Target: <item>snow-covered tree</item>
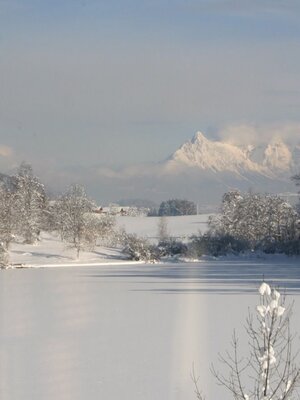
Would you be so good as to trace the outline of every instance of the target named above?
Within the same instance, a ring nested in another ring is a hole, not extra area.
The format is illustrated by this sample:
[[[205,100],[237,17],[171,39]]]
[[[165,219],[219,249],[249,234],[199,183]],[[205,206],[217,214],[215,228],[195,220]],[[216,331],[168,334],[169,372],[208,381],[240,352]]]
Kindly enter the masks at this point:
[[[219,233],[226,234],[232,234],[238,230],[239,219],[240,211],[239,211],[241,200],[243,200],[242,194],[237,191],[226,192],[223,196],[220,213],[209,218],[209,225],[211,230]]]
[[[236,191],[227,193],[223,197],[220,214],[210,219],[209,224],[211,232],[216,235],[230,236],[238,240],[248,242],[251,249],[259,248],[264,249],[269,247],[273,244],[286,242],[295,238],[295,227],[297,219],[297,214],[295,209],[278,196],[272,195],[265,195],[253,193],[249,193],[243,194]]]
[[[45,204],[45,191],[44,186],[34,174],[31,165],[23,162],[20,166],[17,173],[14,178],[16,190],[15,191],[15,208],[17,219],[17,233],[23,236],[25,243],[33,244],[39,237]]]
[[[286,308],[280,292],[263,281],[259,289],[260,300],[254,315],[250,313],[246,322],[246,331],[249,342],[249,354],[243,357],[240,353],[237,335],[233,333],[232,352],[227,352],[225,356],[220,356],[220,360],[227,369],[228,374],[220,373],[212,366],[212,372],[219,384],[231,393],[234,400],[285,400],[298,398],[297,388],[300,384],[300,369],[296,362],[296,355],[293,354],[292,347],[293,337],[290,327],[291,306]],[[195,384],[197,399],[205,400],[198,387],[198,381],[193,371],[193,379]]]
[[[14,206],[15,204],[15,193],[1,186],[0,187],[0,242],[2,243],[6,250],[8,250],[10,244],[14,237],[15,230],[16,226],[16,219]]]
[[[5,268],[9,263],[9,254],[8,250],[11,242],[14,238],[15,224],[16,223],[14,211],[14,193],[8,189],[0,185],[0,268]]]
[[[56,216],[57,226],[63,240],[67,242],[77,250],[77,257],[79,257],[80,251],[88,247],[90,248],[95,242],[95,238],[97,234],[98,228],[95,218],[91,218],[91,213],[94,207],[94,203],[88,197],[83,187],[79,185],[72,185],[62,197],[56,201]]]
[[[115,229],[116,221],[114,216],[110,215],[103,215],[90,212],[85,215],[86,226],[85,233],[85,241],[90,249],[92,249],[96,246],[97,242],[103,245],[110,245],[114,244],[115,240],[116,233]]]

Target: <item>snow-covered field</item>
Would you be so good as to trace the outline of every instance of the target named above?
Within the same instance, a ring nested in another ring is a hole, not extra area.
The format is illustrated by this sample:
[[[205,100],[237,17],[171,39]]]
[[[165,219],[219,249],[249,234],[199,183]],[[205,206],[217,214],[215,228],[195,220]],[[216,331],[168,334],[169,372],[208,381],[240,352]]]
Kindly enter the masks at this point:
[[[12,244],[10,254],[11,261],[14,265],[37,266],[61,266],[84,265],[104,263],[108,264],[124,262],[128,263],[123,256],[118,250],[105,247],[97,247],[94,251],[88,252],[81,252],[80,259],[76,260],[76,250],[67,247],[59,238],[46,233],[42,233],[40,242],[36,245]],[[199,231],[204,232],[207,228],[208,215],[204,215],[173,217],[166,217],[167,228],[168,232],[171,236],[180,238],[183,240],[193,234],[197,234]],[[123,228],[129,233],[134,233],[140,236],[149,238],[151,240],[157,238],[159,217],[122,217],[118,216],[116,220],[117,227]]]
[[[13,266],[16,267],[20,266],[27,267],[64,267],[80,265],[90,265],[119,263],[123,262],[130,263],[117,249],[99,246],[93,251],[82,251],[78,260],[77,258],[75,249],[69,247],[56,236],[48,233],[42,233],[40,242],[34,245],[30,245],[19,243],[12,244],[10,252],[10,259]]]
[[[181,238],[183,239],[199,232],[205,232],[207,229],[207,223],[209,214],[203,214],[199,215],[170,217],[164,217],[166,222],[168,233],[173,237]],[[158,225],[160,218],[158,217],[133,217],[119,216],[116,220],[118,226],[125,229],[129,233],[134,233],[140,236],[147,237],[150,239],[157,238],[158,234]]]
[[[38,246],[15,245],[12,250],[13,261],[33,265],[43,265],[62,266],[62,268],[33,268],[0,270],[0,400],[91,400],[95,399],[114,400],[184,400],[195,399],[193,384],[190,376],[193,365],[200,378],[200,384],[209,399],[229,399],[223,388],[218,387],[211,376],[209,368],[212,361],[218,366],[217,353],[229,350],[232,331],[236,327],[243,351],[247,348],[243,328],[249,305],[252,309],[258,302],[256,291],[263,277],[268,281],[287,290],[290,301],[294,300],[293,328],[300,332],[300,258],[275,257],[268,258],[204,260],[192,263],[154,264],[136,264],[120,261],[120,255],[110,248],[83,254],[80,261],[74,261],[74,250],[67,249],[53,237],[47,235]],[[156,223],[147,228],[146,223],[142,225],[135,220],[140,230],[131,230],[139,234],[143,231],[155,236]],[[294,347],[299,348],[299,334]],[[65,269],[63,265],[73,265]]]

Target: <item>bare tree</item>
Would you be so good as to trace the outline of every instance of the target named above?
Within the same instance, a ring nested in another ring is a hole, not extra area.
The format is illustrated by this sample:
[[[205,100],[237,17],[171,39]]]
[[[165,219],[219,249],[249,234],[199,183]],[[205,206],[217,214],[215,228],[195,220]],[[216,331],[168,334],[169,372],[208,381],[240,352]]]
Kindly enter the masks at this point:
[[[88,249],[93,250],[97,244],[106,245],[110,246],[114,242],[115,234],[116,234],[115,229],[115,217],[110,215],[101,215],[94,213],[90,212],[84,216],[85,222],[84,241],[86,244]]]
[[[167,220],[165,216],[160,216],[158,222],[158,236],[159,242],[163,242],[168,240],[170,236],[168,232],[168,225]]]
[[[218,383],[230,392],[235,400],[285,400],[295,398],[300,382],[300,369],[295,363],[297,354],[293,354],[292,348],[293,336],[290,330],[290,320],[292,305],[286,308],[280,294],[275,288],[271,288],[267,283],[263,282],[259,289],[260,303],[256,308],[256,315],[249,313],[246,323],[246,331],[249,341],[249,354],[246,358],[241,357],[238,345],[239,341],[234,331],[232,343],[232,351],[220,356],[220,360],[227,370],[228,374],[219,373],[212,365],[212,372]],[[204,400],[204,396],[199,389],[198,381],[193,370],[192,376],[195,386],[196,395],[198,400]]]

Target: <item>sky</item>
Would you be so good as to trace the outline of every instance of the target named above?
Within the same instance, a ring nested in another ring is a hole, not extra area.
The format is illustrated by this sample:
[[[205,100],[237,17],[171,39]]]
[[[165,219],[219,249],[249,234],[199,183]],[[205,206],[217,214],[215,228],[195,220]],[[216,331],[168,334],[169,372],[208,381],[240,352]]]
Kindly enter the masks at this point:
[[[0,172],[12,171],[23,159],[31,163],[41,175],[59,174],[62,180],[71,171],[98,166],[117,168],[139,163],[158,162],[166,158],[199,130],[212,139],[223,139],[240,142],[269,140],[274,131],[284,139],[295,141],[300,138],[300,0],[54,0],[0,0]]]

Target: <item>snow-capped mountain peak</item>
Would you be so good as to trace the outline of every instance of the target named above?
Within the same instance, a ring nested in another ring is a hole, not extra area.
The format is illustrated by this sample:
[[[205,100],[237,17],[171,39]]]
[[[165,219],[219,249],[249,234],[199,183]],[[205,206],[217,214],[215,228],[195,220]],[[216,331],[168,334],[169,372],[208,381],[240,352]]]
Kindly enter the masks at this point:
[[[210,171],[215,173],[222,172],[231,172],[239,175],[252,174],[253,173],[266,176],[272,179],[282,175],[289,176],[300,167],[300,146],[292,148],[281,140],[277,139],[266,144],[256,145],[251,144],[244,146],[239,146],[226,142],[209,140],[202,132],[197,132],[191,140],[186,142],[176,151],[173,154],[165,164],[165,170],[170,172],[187,168],[194,168],[205,171]]]
[[[245,171],[265,172],[265,167],[255,163],[249,158],[244,150],[237,146],[227,143],[219,141],[212,141],[206,138],[203,133],[197,132],[191,141],[184,143],[171,157],[167,164],[169,170],[173,168],[186,166],[187,167],[195,167],[204,170],[209,170],[216,172],[231,171],[239,174]]]
[[[197,131],[199,132],[196,132],[191,142],[194,143],[200,143],[198,144],[208,142],[208,140],[201,131]]]

